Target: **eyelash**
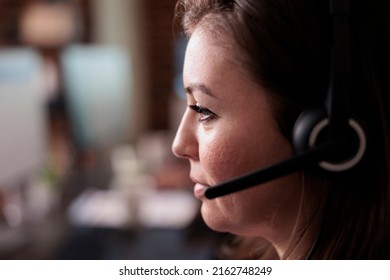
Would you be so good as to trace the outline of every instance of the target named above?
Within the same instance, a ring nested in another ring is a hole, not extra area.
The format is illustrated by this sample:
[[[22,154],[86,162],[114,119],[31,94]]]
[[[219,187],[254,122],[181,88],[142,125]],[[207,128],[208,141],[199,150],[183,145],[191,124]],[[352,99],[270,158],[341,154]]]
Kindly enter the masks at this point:
[[[197,105],[189,105],[189,108],[193,110],[197,113],[201,115],[199,119],[200,122],[205,122],[210,121],[216,118],[217,116],[217,115],[208,109],[200,105],[196,104]]]

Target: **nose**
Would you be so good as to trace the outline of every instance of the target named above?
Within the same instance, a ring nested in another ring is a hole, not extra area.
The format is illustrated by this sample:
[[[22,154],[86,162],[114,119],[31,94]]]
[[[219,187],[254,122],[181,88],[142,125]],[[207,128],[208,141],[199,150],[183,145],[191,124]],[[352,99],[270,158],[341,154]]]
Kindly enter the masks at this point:
[[[172,145],[172,151],[175,156],[181,158],[187,159],[191,159],[195,160],[198,159],[198,141],[196,135],[196,125],[192,122],[187,109],[183,116]]]

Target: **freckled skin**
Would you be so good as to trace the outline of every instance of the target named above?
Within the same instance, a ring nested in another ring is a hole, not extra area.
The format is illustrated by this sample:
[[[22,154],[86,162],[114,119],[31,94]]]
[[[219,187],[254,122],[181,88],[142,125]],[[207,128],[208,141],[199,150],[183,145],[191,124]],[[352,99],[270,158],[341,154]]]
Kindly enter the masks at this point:
[[[206,29],[197,28],[191,37],[186,52],[183,74],[184,86],[188,87],[197,83],[205,84],[213,92],[213,97],[196,90],[187,95],[188,105],[201,104],[217,115],[214,119],[204,122],[199,120],[199,114],[187,107],[173,144],[173,152],[178,156],[189,160],[191,167],[190,175],[193,180],[205,185],[214,185],[236,176],[280,161],[290,157],[292,153],[291,146],[280,132],[271,112],[271,108],[266,90],[250,79],[248,73],[233,61],[230,54],[235,52],[233,45],[222,48]],[[212,200],[202,197],[201,213],[206,223],[214,230],[233,233],[246,236],[261,236],[280,246],[287,241],[295,222],[298,211],[299,199],[302,188],[300,174],[296,173],[267,183],[260,186]]]

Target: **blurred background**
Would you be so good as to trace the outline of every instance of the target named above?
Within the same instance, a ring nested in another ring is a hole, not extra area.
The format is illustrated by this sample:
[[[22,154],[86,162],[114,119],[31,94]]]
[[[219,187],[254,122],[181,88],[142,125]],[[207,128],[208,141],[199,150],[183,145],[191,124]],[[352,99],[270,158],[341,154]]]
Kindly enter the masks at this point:
[[[186,105],[181,82],[181,68],[186,41],[173,31],[174,0],[0,0],[0,259],[205,259],[216,258],[218,245],[226,236],[212,232],[203,223],[199,215],[199,202],[192,197],[192,185],[188,178],[189,167],[186,162],[173,158],[170,147],[174,134]]]

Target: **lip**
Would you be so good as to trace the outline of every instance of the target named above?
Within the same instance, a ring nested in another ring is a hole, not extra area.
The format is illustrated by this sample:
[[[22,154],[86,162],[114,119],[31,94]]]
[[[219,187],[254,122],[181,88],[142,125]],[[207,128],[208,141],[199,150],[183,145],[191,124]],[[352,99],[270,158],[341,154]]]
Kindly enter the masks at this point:
[[[198,199],[203,199],[205,196],[205,192],[208,187],[208,186],[198,183],[196,183],[194,187],[194,196]]]

